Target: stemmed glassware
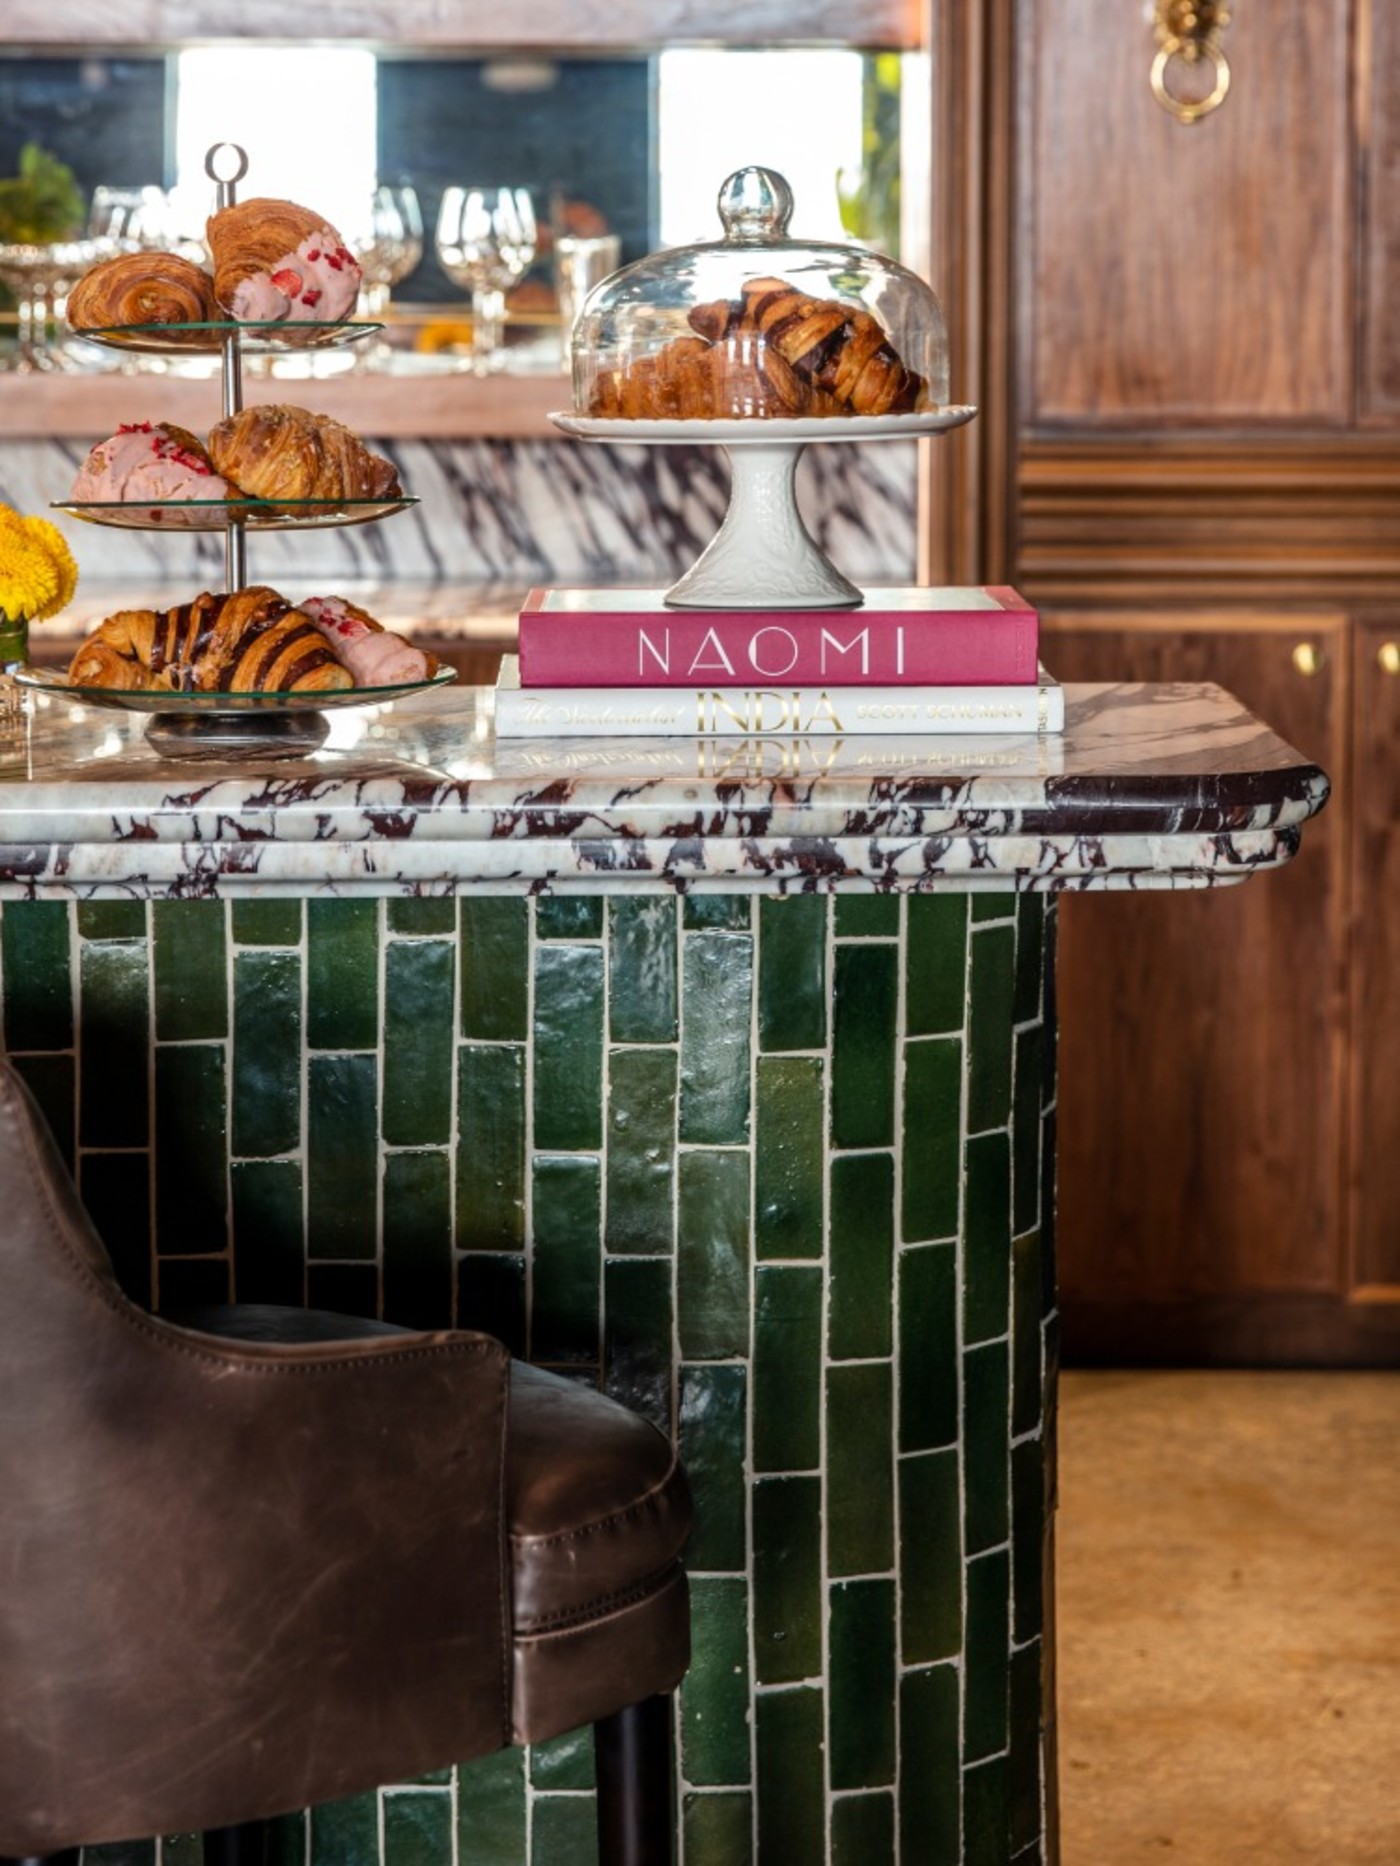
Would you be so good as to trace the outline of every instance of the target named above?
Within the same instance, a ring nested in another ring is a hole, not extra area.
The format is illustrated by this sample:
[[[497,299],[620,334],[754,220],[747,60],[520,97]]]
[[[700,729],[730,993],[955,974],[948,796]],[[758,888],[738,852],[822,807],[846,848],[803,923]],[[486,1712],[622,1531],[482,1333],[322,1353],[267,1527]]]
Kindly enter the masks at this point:
[[[472,366],[475,373],[486,374],[500,366],[506,291],[522,277],[535,256],[537,236],[532,198],[525,188],[470,186],[452,186],[444,191],[436,231],[437,252],[446,275],[472,295]]]
[[[423,254],[423,230],[419,201],[412,184],[379,185],[372,196],[367,224],[351,243],[364,275],[358,310],[366,317],[383,323],[388,311],[392,288],[415,269]],[[361,370],[385,362],[393,347],[380,335],[356,347],[354,368]]]
[[[0,243],[0,281],[13,291],[17,308],[17,344],[1,367],[21,374],[62,370],[72,366],[59,343],[49,341],[49,326],[58,321],[66,294],[92,263],[112,249],[106,243],[93,240],[74,240],[50,244]]]

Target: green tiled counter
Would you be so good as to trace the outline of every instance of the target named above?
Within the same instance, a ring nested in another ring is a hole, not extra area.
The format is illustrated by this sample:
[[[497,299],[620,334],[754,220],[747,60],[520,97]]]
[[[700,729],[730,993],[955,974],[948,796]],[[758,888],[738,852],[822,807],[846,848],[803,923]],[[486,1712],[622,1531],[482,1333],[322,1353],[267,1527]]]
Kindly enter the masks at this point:
[[[1053,894],[1074,875],[1210,882],[1287,859],[1326,780],[1218,696],[1205,712],[1236,727],[1227,755],[1069,775],[1080,787],[1054,797],[1042,742],[1023,746],[1024,789],[1003,768],[986,797],[949,750],[957,741],[914,741],[956,776],[880,779],[838,771],[802,792],[755,770],[736,796],[732,760],[698,827],[687,819],[695,781],[670,781],[639,830],[636,787],[614,778],[611,815],[574,772],[524,798],[518,779],[419,783],[424,832],[452,810],[455,873],[437,892],[317,883],[308,821],[333,824],[336,786],[365,806],[365,772],[327,757],[309,773],[215,773],[259,794],[280,786],[278,851],[300,851],[302,882],[210,875],[192,899],[126,870],[119,885],[74,885],[75,866],[111,877],[127,839],[108,831],[96,802],[103,779],[79,769],[0,780],[0,1010],[6,1047],[47,1110],[124,1283],[136,1299],[167,1310],[214,1299],[309,1303],[414,1325],[488,1328],[521,1355],[601,1383],[678,1434],[698,1501],[691,1554],[695,1659],[681,1695],[677,1749],[684,1866],[1002,1866],[1054,1858],[1053,1665],[1048,1632],[1055,1356]],[[594,1856],[587,1733],[286,1819],[281,1858],[295,1866],[587,1866]],[[207,808],[209,772],[147,767],[128,739],[106,778],[106,823],[141,822],[133,863],[163,838],[166,814]],[[926,851],[908,876],[819,868],[812,850],[861,846],[876,869],[891,839]],[[636,866],[584,871],[602,826],[633,850]],[[634,852],[684,842],[702,886]],[[502,876],[524,835],[553,881]],[[86,843],[61,847],[32,833],[89,822]],[[791,871],[772,867],[775,815],[785,812]],[[183,1866],[187,1837],[160,1843]]]

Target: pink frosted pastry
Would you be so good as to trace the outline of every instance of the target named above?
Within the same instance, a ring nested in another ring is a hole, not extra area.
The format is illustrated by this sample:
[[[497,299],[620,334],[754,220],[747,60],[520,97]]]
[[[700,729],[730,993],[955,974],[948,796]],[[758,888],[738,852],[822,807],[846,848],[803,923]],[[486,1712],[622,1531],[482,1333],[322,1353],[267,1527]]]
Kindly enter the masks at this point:
[[[436,659],[383,627],[365,611],[341,597],[311,597],[297,604],[299,611],[313,621],[333,646],[338,657],[350,672],[357,687],[379,687],[428,680],[437,669]]]
[[[201,442],[190,432],[171,424],[146,422],[122,425],[113,436],[93,447],[79,472],[70,495],[75,502],[150,503],[154,509],[168,503],[242,498],[241,491],[216,472]],[[170,516],[177,524],[181,517],[153,510],[153,516]]]
[[[348,317],[356,304],[363,273],[355,258],[330,229],[321,229],[301,241],[294,250],[274,261],[268,270],[251,273],[234,288],[231,310],[234,318],[241,322],[338,322]]]

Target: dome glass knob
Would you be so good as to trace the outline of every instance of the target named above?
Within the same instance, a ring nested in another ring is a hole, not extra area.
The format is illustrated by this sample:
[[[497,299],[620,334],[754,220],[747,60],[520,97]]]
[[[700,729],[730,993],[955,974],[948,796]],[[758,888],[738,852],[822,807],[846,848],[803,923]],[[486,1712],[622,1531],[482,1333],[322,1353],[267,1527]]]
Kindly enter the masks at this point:
[[[793,210],[793,194],[785,178],[776,172],[762,167],[748,167],[732,173],[720,188],[717,204],[726,239],[740,244],[773,244],[786,238]]]

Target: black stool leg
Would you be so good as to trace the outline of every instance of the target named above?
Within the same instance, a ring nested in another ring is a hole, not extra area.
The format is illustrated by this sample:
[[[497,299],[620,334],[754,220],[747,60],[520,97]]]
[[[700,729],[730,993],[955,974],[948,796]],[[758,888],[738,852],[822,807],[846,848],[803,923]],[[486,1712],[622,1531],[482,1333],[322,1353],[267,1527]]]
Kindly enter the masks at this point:
[[[600,1866],[672,1866],[674,1828],[672,1765],[671,1697],[654,1696],[594,1723]]]
[[[267,1866],[268,1856],[269,1824],[262,1820],[204,1831],[203,1840],[205,1866]]]

